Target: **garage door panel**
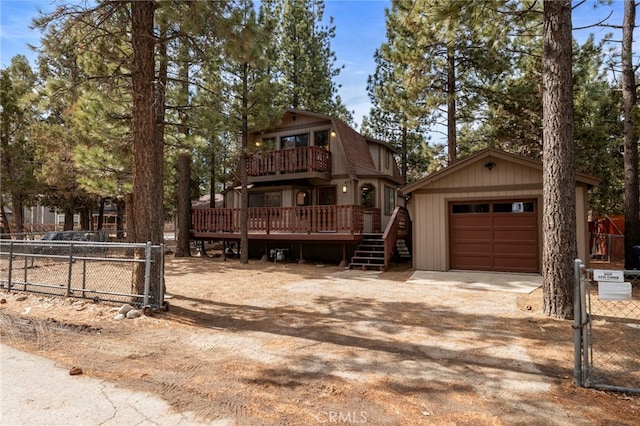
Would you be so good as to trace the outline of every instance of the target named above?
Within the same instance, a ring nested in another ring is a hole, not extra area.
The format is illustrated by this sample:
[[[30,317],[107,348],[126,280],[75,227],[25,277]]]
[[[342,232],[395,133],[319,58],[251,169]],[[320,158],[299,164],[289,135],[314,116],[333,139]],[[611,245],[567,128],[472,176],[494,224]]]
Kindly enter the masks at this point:
[[[516,230],[518,231],[510,230],[498,229],[493,231],[493,241],[537,241],[537,232],[535,229],[527,230]]]
[[[460,234],[455,240],[460,242],[471,241],[476,241],[481,240],[490,242],[493,238],[493,232],[489,229],[461,229]]]
[[[487,256],[487,247],[491,243],[477,244],[470,242],[466,243],[457,245],[458,248],[456,252],[456,256],[470,256],[468,255],[477,256]]]
[[[508,255],[512,254],[517,255],[521,255],[525,254],[532,257],[538,257],[534,255],[537,251],[537,248],[535,244],[529,244],[507,243],[493,243],[493,251],[494,255]]]
[[[524,211],[510,210],[510,202],[501,201],[493,203],[482,202],[491,206],[487,211],[479,212],[466,212],[465,207],[453,204],[449,214],[450,246],[450,269],[457,269],[498,271],[513,272],[539,272],[539,265],[537,215],[535,211],[535,201],[524,201],[528,204]],[[494,214],[494,204],[497,204],[496,211]]]
[[[517,227],[532,227],[532,221],[535,225],[536,218],[535,215],[513,214],[497,214],[493,216],[493,227],[502,227],[506,228]]]

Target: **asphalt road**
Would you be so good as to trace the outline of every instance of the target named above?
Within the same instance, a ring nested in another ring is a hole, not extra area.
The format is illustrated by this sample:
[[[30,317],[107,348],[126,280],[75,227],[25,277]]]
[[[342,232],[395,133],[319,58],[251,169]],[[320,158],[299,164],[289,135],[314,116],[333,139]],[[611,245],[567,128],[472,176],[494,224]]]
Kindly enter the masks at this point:
[[[176,413],[161,399],[147,393],[135,392],[118,387],[113,383],[83,375],[69,375],[71,366],[65,366],[43,357],[20,351],[4,344],[0,343],[0,426],[29,425],[47,426],[52,425],[103,425],[107,426],[134,425],[161,425],[174,426],[200,425],[193,413]],[[232,419],[223,419],[213,423],[207,421],[206,425],[233,425]]]

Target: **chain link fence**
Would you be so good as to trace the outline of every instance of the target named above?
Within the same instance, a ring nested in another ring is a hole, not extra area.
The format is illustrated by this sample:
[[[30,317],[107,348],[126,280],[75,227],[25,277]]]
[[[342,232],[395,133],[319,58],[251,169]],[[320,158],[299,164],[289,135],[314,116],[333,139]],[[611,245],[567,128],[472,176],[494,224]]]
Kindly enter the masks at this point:
[[[3,235],[0,241],[0,287],[10,291],[20,291],[117,303],[129,303],[142,308],[148,313],[154,309],[167,308],[164,298],[164,245],[119,243],[94,241],[85,241],[86,233],[74,231],[60,239],[38,239],[37,235],[30,234],[12,235]]]
[[[640,271],[618,270],[603,271],[576,267],[576,297],[576,378],[578,385],[640,394]],[[597,280],[602,274],[615,278],[621,278],[613,284]]]

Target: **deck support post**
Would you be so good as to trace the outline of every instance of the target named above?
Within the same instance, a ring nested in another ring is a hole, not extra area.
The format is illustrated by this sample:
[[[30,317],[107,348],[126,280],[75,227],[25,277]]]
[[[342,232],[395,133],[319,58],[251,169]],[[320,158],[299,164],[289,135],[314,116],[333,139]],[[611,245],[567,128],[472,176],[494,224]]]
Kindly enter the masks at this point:
[[[348,265],[348,263],[346,259],[346,245],[347,244],[343,243],[343,250],[342,259],[339,265],[339,267],[347,267]]]
[[[300,245],[299,254],[299,259],[298,264],[302,264],[306,263],[306,262],[303,257],[303,244],[301,241]]]

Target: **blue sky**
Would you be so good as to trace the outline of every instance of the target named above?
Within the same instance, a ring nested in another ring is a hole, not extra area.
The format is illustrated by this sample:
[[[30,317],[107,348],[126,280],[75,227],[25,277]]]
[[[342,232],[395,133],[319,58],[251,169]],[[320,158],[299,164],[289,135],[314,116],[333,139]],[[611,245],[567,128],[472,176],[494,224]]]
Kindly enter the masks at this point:
[[[374,52],[385,40],[386,35],[384,9],[390,6],[390,0],[325,0],[325,19],[333,15],[336,28],[336,35],[332,42],[332,47],[337,57],[337,66],[345,66],[336,80],[341,87],[339,93],[347,108],[354,111],[355,122],[359,125],[362,116],[368,113],[370,104],[366,91],[367,77],[375,71]],[[23,54],[32,59],[33,55],[26,44],[39,45],[39,32],[28,29],[32,20],[37,14],[38,7],[46,11],[54,9],[54,0],[0,0],[0,51],[2,68],[8,66],[12,57],[18,54]],[[573,12],[573,27],[590,25],[607,16],[611,9],[615,12],[610,22],[618,25],[622,24],[622,0],[613,1],[612,6],[601,5],[593,9],[597,1],[590,0]],[[593,28],[573,35],[579,39],[585,38],[588,32],[594,32],[598,38],[612,29]]]

